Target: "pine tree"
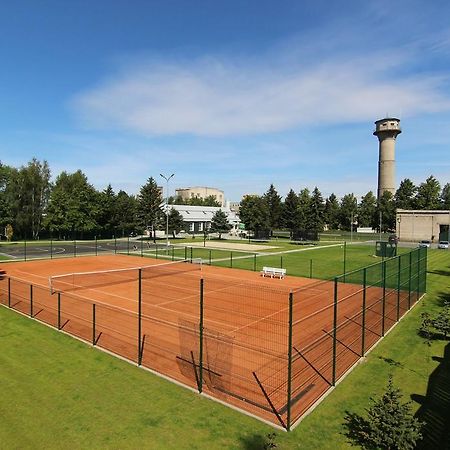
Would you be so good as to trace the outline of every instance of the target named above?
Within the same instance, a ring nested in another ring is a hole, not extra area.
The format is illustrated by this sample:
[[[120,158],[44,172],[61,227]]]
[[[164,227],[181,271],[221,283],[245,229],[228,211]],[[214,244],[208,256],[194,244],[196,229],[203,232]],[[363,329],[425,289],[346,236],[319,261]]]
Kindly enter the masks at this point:
[[[283,227],[288,229],[292,232],[299,227],[299,212],[298,205],[299,207],[298,197],[292,189],[291,189],[285,199],[283,209],[282,217],[282,221]]]
[[[324,211],[325,207],[322,195],[317,187],[315,187],[311,196],[310,200],[310,204],[308,218],[308,224],[307,229],[318,232],[322,232],[324,228]]]
[[[307,230],[310,224],[309,219],[310,214],[310,210],[311,200],[309,188],[305,188],[300,191],[298,198],[298,213],[299,217],[298,224],[298,229],[303,230]]]
[[[171,209],[169,213],[168,222],[169,233],[170,232],[172,232],[173,236],[174,239],[179,232],[184,229],[184,224],[182,215],[176,209],[172,208]]]
[[[416,443],[422,438],[421,431],[422,423],[414,417],[410,410],[410,402],[402,403],[400,390],[393,387],[392,376],[389,379],[387,389],[380,399],[376,400],[372,399],[373,404],[367,411],[367,418],[351,413],[347,414],[346,419],[347,436],[353,442],[365,449],[391,449],[406,450],[415,448]]]
[[[328,226],[328,229],[332,229],[337,230],[339,227],[339,221],[340,207],[336,196],[333,192],[326,200],[325,203],[324,218],[325,222]]]
[[[227,216],[224,211],[223,211],[219,209],[214,215],[212,218],[211,223],[210,231],[214,233],[218,233],[219,235],[219,239],[221,239],[221,234],[229,231],[232,227],[232,226],[228,221]]]
[[[138,197],[138,201],[139,209],[138,216],[140,220],[141,226],[153,233],[153,239],[156,240],[156,230],[160,223],[164,215],[161,206],[163,201],[161,191],[153,177],[150,177],[145,185],[141,187]]]
[[[263,198],[267,205],[269,216],[269,226],[271,231],[280,227],[280,224],[282,212],[282,203],[281,198],[278,194],[273,184],[271,184],[268,190],[264,195]]]

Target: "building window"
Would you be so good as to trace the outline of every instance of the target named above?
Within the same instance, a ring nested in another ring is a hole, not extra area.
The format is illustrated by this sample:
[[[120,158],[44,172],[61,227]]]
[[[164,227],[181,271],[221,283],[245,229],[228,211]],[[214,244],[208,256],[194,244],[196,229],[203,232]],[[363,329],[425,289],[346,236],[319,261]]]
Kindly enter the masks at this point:
[[[194,232],[194,222],[190,222],[189,225],[189,230],[190,232]]]
[[[203,222],[199,222],[198,232],[199,230],[200,232],[203,231]]]

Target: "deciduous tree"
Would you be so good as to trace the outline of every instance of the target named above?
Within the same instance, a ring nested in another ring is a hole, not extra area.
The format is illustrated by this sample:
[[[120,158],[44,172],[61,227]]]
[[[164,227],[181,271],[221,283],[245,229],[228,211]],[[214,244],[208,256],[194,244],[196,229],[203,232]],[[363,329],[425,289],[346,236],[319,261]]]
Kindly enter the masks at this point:
[[[256,231],[260,230],[269,229],[269,215],[266,202],[259,196],[253,195],[247,195],[242,199],[240,206],[240,216],[241,222],[245,223],[246,230]]]
[[[410,179],[406,178],[406,179],[402,180],[394,196],[394,200],[395,202],[396,208],[401,209],[413,209],[415,206],[415,196],[417,188],[414,184]]]
[[[428,210],[439,209],[440,205],[439,199],[441,191],[440,184],[432,174],[431,176],[427,178],[425,182],[420,184],[417,190],[416,200],[415,204],[418,209]]]

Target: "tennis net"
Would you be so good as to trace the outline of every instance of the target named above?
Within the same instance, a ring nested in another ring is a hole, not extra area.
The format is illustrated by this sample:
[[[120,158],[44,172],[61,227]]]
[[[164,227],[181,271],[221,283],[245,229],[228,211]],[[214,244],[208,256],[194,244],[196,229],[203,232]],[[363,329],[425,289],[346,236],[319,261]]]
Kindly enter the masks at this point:
[[[183,260],[139,267],[101,270],[97,271],[71,273],[51,276],[49,278],[49,285],[51,293],[71,291],[111,285],[125,283],[138,280],[140,270],[142,280],[180,274],[190,272],[201,271],[202,263],[202,259],[194,259],[191,261]]]

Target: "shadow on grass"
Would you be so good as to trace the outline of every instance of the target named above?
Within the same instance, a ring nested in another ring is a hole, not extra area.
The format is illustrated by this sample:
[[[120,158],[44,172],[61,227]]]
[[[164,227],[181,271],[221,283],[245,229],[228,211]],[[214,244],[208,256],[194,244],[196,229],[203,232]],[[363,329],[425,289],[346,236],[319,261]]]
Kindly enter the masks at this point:
[[[240,439],[243,449],[248,450],[265,450],[274,449],[278,447],[276,442],[277,434],[275,433],[270,433],[264,436],[256,434],[249,436],[243,437]]]
[[[418,402],[421,406],[415,415],[426,423],[422,429],[423,439],[417,446],[418,449],[450,449],[450,343],[444,348],[444,357],[433,357],[434,361],[439,361],[439,365],[432,373],[429,378],[426,396],[414,394],[411,397],[413,401]]]
[[[444,276],[450,276],[450,271],[448,270],[428,270],[427,273],[430,274],[434,274]]]
[[[394,367],[399,367],[403,368],[404,367],[401,363],[390,358],[386,358],[382,356],[378,356],[379,359]]]

